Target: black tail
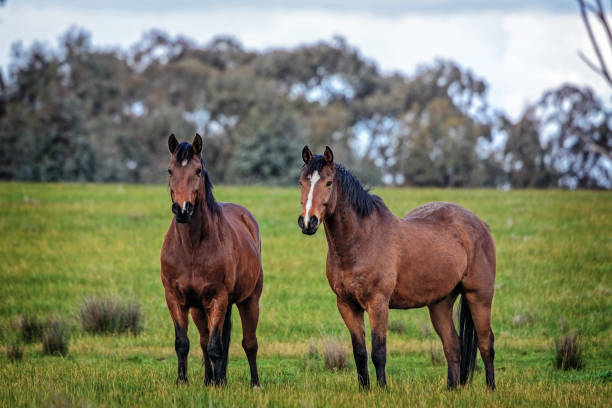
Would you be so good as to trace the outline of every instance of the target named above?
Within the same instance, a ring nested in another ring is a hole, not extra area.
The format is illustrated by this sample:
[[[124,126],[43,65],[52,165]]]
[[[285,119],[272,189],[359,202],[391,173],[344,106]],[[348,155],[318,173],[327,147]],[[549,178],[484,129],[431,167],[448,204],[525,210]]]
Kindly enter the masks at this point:
[[[225,318],[224,323],[221,340],[222,344],[222,352],[223,354],[222,367],[224,375],[222,376],[224,377],[227,370],[228,359],[230,342],[232,322],[231,319],[232,304],[229,304],[227,310]]]
[[[460,384],[465,385],[472,378],[475,366],[478,339],[470,309],[463,293],[462,295],[460,309],[459,335],[460,339]]]

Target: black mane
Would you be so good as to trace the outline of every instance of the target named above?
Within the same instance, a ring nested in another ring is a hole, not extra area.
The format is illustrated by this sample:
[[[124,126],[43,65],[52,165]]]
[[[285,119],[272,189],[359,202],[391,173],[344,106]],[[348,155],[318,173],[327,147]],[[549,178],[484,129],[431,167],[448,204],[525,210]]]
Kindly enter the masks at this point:
[[[338,164],[335,164],[337,178],[340,189],[348,201],[359,216],[364,217],[371,215],[374,211],[378,211],[386,206],[383,201],[379,196],[368,193],[370,189],[365,189],[357,178],[342,166]],[[315,155],[311,161],[303,166],[307,175],[316,171],[320,172],[326,163],[322,155]]]
[[[206,203],[208,208],[211,213],[218,213],[220,209],[219,205],[216,201],[213,194],[213,185],[208,173],[205,167],[205,162],[203,158],[200,158],[202,166],[205,188],[205,195]],[[191,144],[187,142],[181,142],[177,147],[175,151],[177,162],[181,162],[184,160],[189,160],[193,157],[194,153],[193,149]]]

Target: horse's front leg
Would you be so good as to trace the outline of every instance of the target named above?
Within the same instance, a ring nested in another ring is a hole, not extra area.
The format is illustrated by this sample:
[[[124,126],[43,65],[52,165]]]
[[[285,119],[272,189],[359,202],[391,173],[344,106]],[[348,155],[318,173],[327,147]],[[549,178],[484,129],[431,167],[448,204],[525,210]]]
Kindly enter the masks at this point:
[[[208,324],[206,316],[202,308],[192,308],[191,311],[192,319],[193,319],[200,334],[200,343],[203,354],[204,378],[204,385],[210,385],[212,382],[212,367],[210,358],[208,357],[207,348],[209,340]]]
[[[388,320],[389,300],[386,296],[377,296],[367,304],[367,311],[369,316],[371,329],[372,341],[372,358],[376,371],[377,381],[380,386],[386,386],[386,376],[385,372],[386,358],[386,337]]]
[[[188,326],[188,309],[179,303],[175,295],[171,291],[167,290],[165,292],[167,304],[170,313],[173,320],[175,331],[175,349],[178,361],[178,373],[177,384],[182,383],[188,383],[187,370],[187,364],[189,351]]]
[[[227,294],[218,294],[210,303],[207,308],[206,313],[208,317],[209,339],[207,347],[207,354],[211,361],[213,372],[213,385],[224,385],[226,378],[225,379],[226,354],[229,351],[223,349],[223,344],[222,340],[224,323],[228,306],[228,299]]]
[[[363,315],[364,311],[360,306],[350,302],[346,302],[337,297],[337,307],[350,333],[355,361],[358,375],[358,379],[360,387],[365,388],[369,388],[370,384],[368,365],[368,356],[365,341],[365,332]]]

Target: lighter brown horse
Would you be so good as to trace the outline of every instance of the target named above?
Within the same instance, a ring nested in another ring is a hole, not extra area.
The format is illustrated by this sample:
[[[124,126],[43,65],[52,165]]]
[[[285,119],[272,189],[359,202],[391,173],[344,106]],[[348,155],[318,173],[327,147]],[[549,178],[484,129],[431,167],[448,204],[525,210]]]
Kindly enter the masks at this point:
[[[441,340],[448,365],[448,387],[453,388],[468,381],[473,374],[477,346],[484,361],[487,387],[494,389],[494,337],[491,328],[491,313],[496,265],[496,254],[493,239],[486,224],[470,211],[456,204],[438,202],[425,204],[413,210],[400,220],[394,216],[379,197],[370,194],[350,172],[335,163],[331,149],[327,146],[324,155],[314,156],[307,146],[303,148],[302,156],[305,164],[300,175],[302,212],[297,221],[303,233],[311,235],[316,232],[320,224],[324,224],[328,245],[326,272],[329,283],[337,298],[337,307],[350,333],[359,382],[362,387],[369,387],[368,356],[365,342],[364,311],[369,315],[372,337],[372,357],[379,385],[386,385],[386,337],[389,308],[402,309],[428,307],[432,323]],[[462,295],[460,318],[460,335],[455,330],[452,315],[453,306],[458,294]]]
[[[189,311],[199,331],[205,371],[204,384],[220,385],[225,383],[231,328],[231,306],[236,303],[241,318],[243,335],[242,345],[249,361],[252,387],[259,386],[256,358],[258,347],[256,332],[259,315],[259,301],[263,285],[263,273],[261,261],[261,242],[257,222],[247,209],[235,204],[216,202],[212,192],[213,187],[201,157],[202,139],[197,133],[191,145],[185,142],[179,144],[174,135],[169,136],[168,146],[172,156],[168,167],[170,196],[174,215],[161,250],[161,276],[167,303],[175,328],[175,348],[178,359],[178,383],[187,383],[187,357],[189,352],[188,317]]]

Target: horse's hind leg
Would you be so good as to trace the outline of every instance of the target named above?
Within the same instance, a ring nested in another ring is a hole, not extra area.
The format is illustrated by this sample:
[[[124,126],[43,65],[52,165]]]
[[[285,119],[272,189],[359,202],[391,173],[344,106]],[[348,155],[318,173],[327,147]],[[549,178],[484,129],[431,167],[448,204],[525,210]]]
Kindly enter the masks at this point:
[[[445,356],[447,361],[448,369],[448,379],[447,386],[450,390],[456,387],[459,379],[460,361],[460,345],[459,338],[452,320],[453,305],[456,299],[457,295],[453,294],[437,303],[428,306],[431,320],[434,327],[442,342]]]
[[[489,296],[486,290],[485,293],[473,292],[464,293],[470,309],[475,328],[478,338],[478,347],[485,366],[486,384],[491,389],[495,389],[494,360],[495,353],[494,348],[494,335],[491,326],[491,314],[492,294]]]
[[[369,315],[372,339],[372,361],[375,367],[378,385],[383,387],[386,386],[386,375],[385,371],[386,361],[386,339],[388,319],[389,303],[389,299],[383,296],[378,296],[367,305],[367,311]]]
[[[257,358],[258,346],[256,332],[259,316],[259,298],[262,290],[257,291],[242,302],[237,305],[241,319],[243,335],[242,345],[249,363],[251,379],[251,387],[260,387],[256,359]]]
[[[198,329],[200,336],[200,343],[203,354],[203,363],[205,372],[204,383],[206,385],[210,385],[212,380],[212,375],[213,373],[212,368],[211,361],[207,353],[207,346],[209,339],[209,333],[207,323],[206,316],[202,309],[194,308],[190,310],[192,317]]]

